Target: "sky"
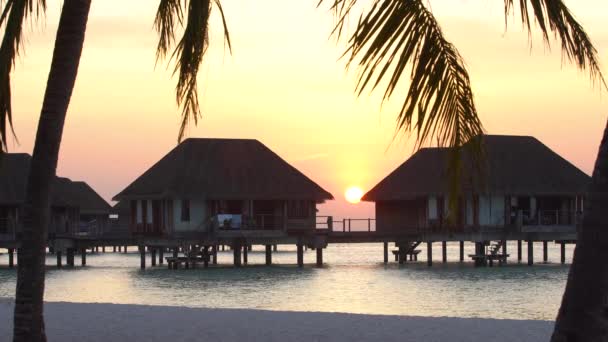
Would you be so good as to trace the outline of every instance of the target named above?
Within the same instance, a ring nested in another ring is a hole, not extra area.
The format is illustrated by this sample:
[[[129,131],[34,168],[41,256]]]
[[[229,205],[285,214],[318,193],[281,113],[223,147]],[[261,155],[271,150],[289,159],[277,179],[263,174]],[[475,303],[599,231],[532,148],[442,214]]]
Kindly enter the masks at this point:
[[[367,191],[413,154],[413,140],[402,134],[395,136],[395,118],[408,84],[404,79],[398,93],[381,107],[380,92],[355,94],[356,68],[346,69],[346,62],[341,58],[346,42],[329,37],[335,20],[327,6],[316,7],[318,0],[224,0],[223,5],[232,40],[232,55],[224,45],[218,11],[212,13],[210,48],[198,78],[203,119],[187,131],[187,137],[252,138],[259,140],[332,194],[337,200],[321,205],[319,214],[337,217],[366,218],[375,216],[372,203],[350,204],[344,200],[344,190],[353,184]],[[152,25],[158,1],[142,0],[93,0],[78,77],[66,120],[58,166],[57,175],[88,182],[108,201],[176,145],[181,113],[175,102],[175,80],[172,76],[172,64],[154,60],[157,37]],[[487,134],[533,135],[587,173],[591,173],[606,119],[606,91],[592,84],[588,75],[563,60],[556,40],[548,49],[536,33],[530,40],[517,17],[511,15],[505,24],[503,0],[428,0],[428,4],[437,17],[445,35],[460,50],[469,70],[478,111]],[[18,141],[9,141],[9,152],[32,152],[60,9],[62,1],[48,1],[47,17],[27,28],[24,48],[12,77],[14,125]],[[574,1],[565,1],[595,43],[604,72],[608,72],[608,28],[605,24],[608,3],[602,0]]]

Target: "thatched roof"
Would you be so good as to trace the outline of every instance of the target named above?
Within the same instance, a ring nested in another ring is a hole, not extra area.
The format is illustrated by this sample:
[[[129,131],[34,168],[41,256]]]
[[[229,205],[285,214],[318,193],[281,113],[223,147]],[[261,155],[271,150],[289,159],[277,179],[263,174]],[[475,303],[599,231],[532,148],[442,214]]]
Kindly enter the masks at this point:
[[[59,177],[55,177],[51,199],[51,206],[70,207],[79,207],[81,213],[99,214],[108,213],[110,209],[109,204],[94,191],[89,185],[84,182],[74,182],[67,178]],[[30,155],[22,153],[12,153],[8,154],[4,154],[0,163],[0,205],[20,205],[25,201],[27,181],[31,159]]]
[[[571,195],[584,193],[590,181],[590,177],[572,164],[554,152],[535,138],[527,136],[510,136],[484,135],[483,142],[485,157],[481,173],[472,171],[472,159],[468,153],[463,153],[462,162],[464,169],[462,180],[462,190],[467,192],[505,194],[516,195]],[[367,201],[402,200],[431,195],[448,195],[449,189],[447,169],[450,150],[446,148],[422,148],[362,197]]]
[[[321,202],[334,197],[285,161],[257,140],[241,139],[218,139],[190,138],[181,143],[116,196],[113,200],[120,200],[132,198],[159,198],[170,197],[220,199],[306,199]]]

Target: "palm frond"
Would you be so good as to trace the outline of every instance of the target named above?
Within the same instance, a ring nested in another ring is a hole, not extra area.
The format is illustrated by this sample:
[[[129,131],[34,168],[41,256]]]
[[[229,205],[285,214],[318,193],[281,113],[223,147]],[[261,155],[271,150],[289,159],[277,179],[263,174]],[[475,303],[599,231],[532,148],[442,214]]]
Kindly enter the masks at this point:
[[[519,0],[519,6],[522,23],[530,34],[532,30],[530,12],[533,12],[534,17],[543,36],[544,41],[547,46],[550,46],[549,32],[553,33],[561,42],[561,49],[563,56],[569,61],[575,64],[582,70],[588,70],[593,83],[598,82],[606,88],[606,82],[601,71],[596,49],[584,29],[576,20],[565,4],[560,0]],[[507,17],[515,12],[515,0],[505,0],[505,24]]]
[[[4,4],[0,4],[1,9],[0,20],[0,28],[4,28],[4,34],[0,48],[0,154],[8,149],[7,140],[7,130],[10,128],[14,137],[17,137],[13,129],[10,78],[10,74],[15,65],[15,60],[19,53],[22,43],[22,33],[23,23],[30,17],[37,18],[46,11],[46,0],[9,0]]]
[[[461,146],[465,142],[482,133],[483,129],[475,107],[469,76],[462,58],[454,46],[445,39],[439,26],[431,12],[425,7],[421,0],[375,0],[369,10],[361,16],[354,32],[348,39],[348,47],[345,55],[350,55],[348,64],[357,63],[361,73],[356,88],[359,94],[369,88],[376,89],[384,79],[388,83],[384,92],[383,101],[390,99],[409,68],[409,89],[397,118],[397,130],[406,132],[415,131],[417,135],[417,148],[427,142],[436,140],[441,146]],[[346,21],[357,0],[333,0],[331,8],[337,12],[339,18],[334,33],[341,34]]]
[[[186,1],[174,0],[161,0],[154,23],[159,36],[159,42],[157,48],[157,60],[164,58],[175,43],[177,27],[185,25],[183,33],[170,58],[175,60],[174,74],[178,74],[178,82],[176,88],[176,102],[182,109],[182,119],[178,136],[178,141],[182,140],[186,129],[192,120],[196,125],[201,114],[198,96],[197,75],[209,43],[208,27],[212,4],[218,6],[224,29],[224,37],[231,52],[231,42],[223,9],[219,0],[190,0]],[[187,8],[183,7],[187,2]]]

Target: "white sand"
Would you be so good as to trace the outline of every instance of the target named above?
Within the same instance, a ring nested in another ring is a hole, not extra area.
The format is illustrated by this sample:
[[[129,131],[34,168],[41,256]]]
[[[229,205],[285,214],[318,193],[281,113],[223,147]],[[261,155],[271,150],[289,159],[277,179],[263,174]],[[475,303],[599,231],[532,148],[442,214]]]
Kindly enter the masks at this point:
[[[53,302],[45,305],[47,335],[49,341],[144,341],[148,342],[161,341],[351,341],[485,341],[548,341],[553,327],[553,322],[543,321],[416,317],[307,312],[287,312],[241,309],[213,309],[155,306],[77,303]],[[0,300],[0,340],[11,341],[13,305],[11,300]]]

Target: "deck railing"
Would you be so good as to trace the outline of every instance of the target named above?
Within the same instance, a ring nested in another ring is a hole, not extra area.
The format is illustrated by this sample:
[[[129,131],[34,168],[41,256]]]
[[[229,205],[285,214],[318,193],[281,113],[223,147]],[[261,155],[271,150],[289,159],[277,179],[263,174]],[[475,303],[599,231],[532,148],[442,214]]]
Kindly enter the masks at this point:
[[[353,232],[364,231],[371,232],[376,230],[376,220],[371,218],[349,218],[335,219],[331,216],[317,216],[316,219],[316,226],[315,224],[317,230],[322,230],[326,229],[330,231],[341,232]]]
[[[535,212],[527,211],[518,211],[516,218],[516,222],[511,223],[520,226],[568,226],[580,223],[582,215],[573,211],[551,210],[539,210]]]
[[[285,217],[281,215],[263,214],[250,215],[228,214],[221,214],[212,217],[211,220],[213,227],[222,230],[283,230]]]

